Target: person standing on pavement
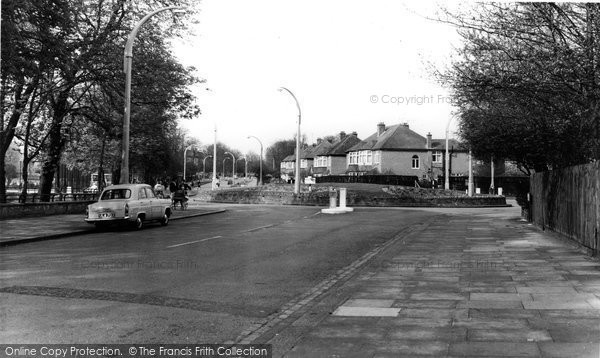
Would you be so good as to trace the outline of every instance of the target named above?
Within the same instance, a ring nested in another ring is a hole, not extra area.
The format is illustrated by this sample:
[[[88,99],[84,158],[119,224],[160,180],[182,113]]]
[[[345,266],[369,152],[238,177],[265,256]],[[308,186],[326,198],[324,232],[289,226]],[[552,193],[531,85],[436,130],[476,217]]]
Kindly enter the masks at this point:
[[[172,179],[169,185],[169,189],[171,196],[172,197],[177,190],[177,185],[175,181],[173,180]]]
[[[164,191],[165,189],[160,180],[155,184],[154,191],[156,196],[162,198],[164,195]]]

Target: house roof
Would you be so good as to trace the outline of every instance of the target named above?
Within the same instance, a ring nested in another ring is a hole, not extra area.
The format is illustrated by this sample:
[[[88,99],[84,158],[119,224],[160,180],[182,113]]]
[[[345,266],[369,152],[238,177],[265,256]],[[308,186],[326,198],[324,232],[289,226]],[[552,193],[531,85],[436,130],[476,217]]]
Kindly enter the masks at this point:
[[[361,142],[349,149],[348,151],[367,150],[377,150],[386,149],[390,150],[405,149],[426,149],[426,138],[413,131],[412,132],[407,125],[399,124],[385,128],[385,131],[380,135],[376,132]]]
[[[300,154],[300,158],[303,159],[314,159],[314,152],[316,148],[316,145],[315,145],[305,148],[301,149]]]
[[[423,150],[427,149],[427,139],[419,134],[410,129],[408,125],[402,124],[388,126],[379,137],[377,132],[373,134],[357,144],[346,150],[346,152],[364,150]],[[431,149],[445,150],[445,139],[432,139]],[[449,139],[449,147],[455,150],[464,150],[463,146],[455,139]]]
[[[295,154],[290,154],[292,155],[289,155],[282,160],[282,162],[294,162],[296,157]]]
[[[334,143],[332,147],[326,155],[335,156],[345,156],[348,149],[361,142],[361,140],[357,137],[356,133],[351,133],[353,134],[348,135],[340,141]]]
[[[464,151],[468,151],[468,150],[464,145],[464,144],[455,139],[448,139],[449,148],[455,150]],[[432,139],[432,149],[443,150],[445,150],[445,138],[441,139]]]
[[[334,145],[333,143],[328,140],[323,140],[318,144],[317,144],[312,153],[314,157],[319,156],[327,155],[331,149]]]

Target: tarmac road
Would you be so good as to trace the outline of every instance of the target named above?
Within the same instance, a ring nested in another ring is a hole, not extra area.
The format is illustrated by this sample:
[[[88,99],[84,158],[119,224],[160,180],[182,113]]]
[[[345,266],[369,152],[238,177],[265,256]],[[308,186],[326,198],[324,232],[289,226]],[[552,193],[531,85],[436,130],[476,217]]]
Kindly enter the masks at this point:
[[[354,213],[332,216],[322,215],[316,207],[295,207],[232,205],[225,213],[172,222],[167,228],[153,225],[141,231],[116,230],[0,248],[0,343],[222,343],[232,341],[270,316],[277,314],[288,302],[312,289],[315,285],[385,243],[401,231],[444,213],[420,210],[358,209]]]

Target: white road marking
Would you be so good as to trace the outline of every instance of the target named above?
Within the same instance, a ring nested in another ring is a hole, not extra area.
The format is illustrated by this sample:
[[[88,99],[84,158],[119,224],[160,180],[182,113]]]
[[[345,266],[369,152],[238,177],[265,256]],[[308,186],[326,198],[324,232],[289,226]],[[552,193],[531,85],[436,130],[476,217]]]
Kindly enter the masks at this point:
[[[245,232],[249,232],[256,231],[258,230],[267,228],[275,226],[275,224],[269,224],[271,225],[267,225],[251,229],[245,231]]]
[[[207,238],[190,242],[187,242],[179,244],[169,246],[166,248],[172,248],[187,245],[196,243],[203,242],[215,239],[221,238],[223,236],[216,236],[208,238]]]

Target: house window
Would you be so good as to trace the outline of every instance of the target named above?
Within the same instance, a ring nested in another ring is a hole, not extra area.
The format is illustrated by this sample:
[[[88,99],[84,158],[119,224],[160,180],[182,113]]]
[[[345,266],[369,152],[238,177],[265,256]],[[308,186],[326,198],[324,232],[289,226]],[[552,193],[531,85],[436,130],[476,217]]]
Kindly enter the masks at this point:
[[[357,152],[350,152],[349,157],[349,165],[358,164],[358,159],[359,153]]]
[[[418,169],[420,168],[419,157],[417,155],[413,155],[412,160],[412,169]]]
[[[327,161],[328,157],[326,156],[318,156],[316,159],[316,163],[315,167],[326,167],[327,165]]]
[[[300,167],[303,168],[307,168],[308,164],[308,160],[306,159],[301,159]]]
[[[373,164],[380,164],[381,162],[381,151],[375,151],[373,158]]]
[[[358,164],[363,165],[371,165],[372,163],[372,151],[360,151],[358,160]]]
[[[433,163],[442,163],[442,152],[440,151],[434,151],[432,155]]]

